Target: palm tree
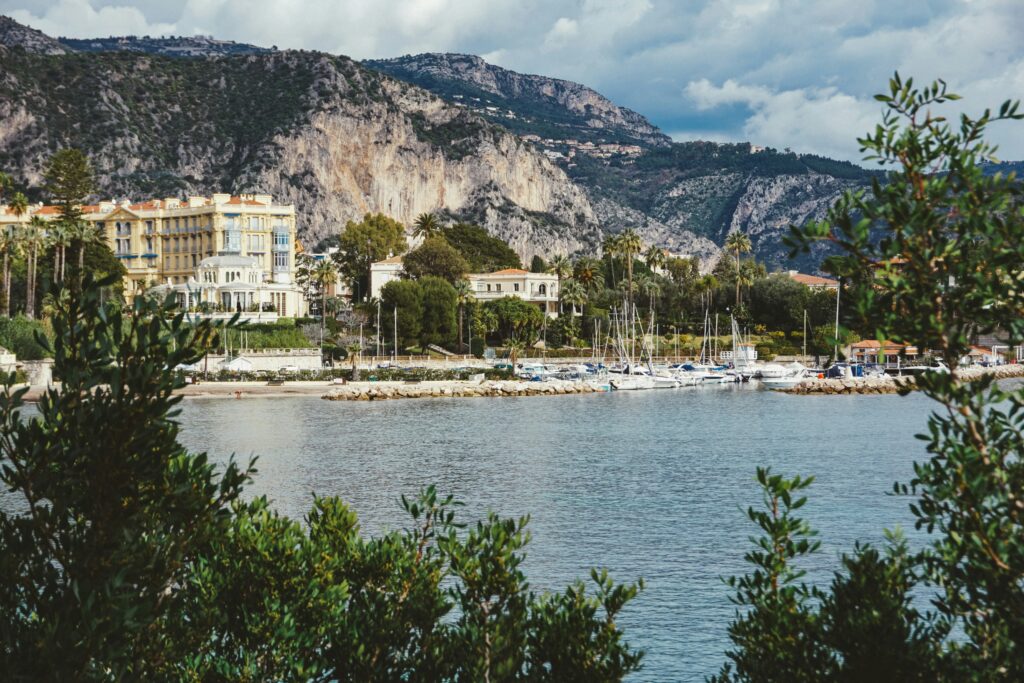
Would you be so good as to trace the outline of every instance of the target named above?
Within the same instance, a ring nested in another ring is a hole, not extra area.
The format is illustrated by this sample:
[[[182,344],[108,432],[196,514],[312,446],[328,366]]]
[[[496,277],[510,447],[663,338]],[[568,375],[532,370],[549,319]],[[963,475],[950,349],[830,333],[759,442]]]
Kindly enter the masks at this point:
[[[568,281],[564,287],[560,290],[561,294],[561,299],[572,306],[572,314],[577,316],[577,305],[582,306],[586,301],[586,288],[575,278]]]
[[[515,374],[515,367],[520,353],[525,349],[525,345],[523,341],[514,337],[506,341],[506,346],[508,353],[509,362],[512,367],[513,376]]]
[[[346,351],[351,364],[352,372],[352,381],[358,381],[358,368],[357,364],[358,356],[362,351],[362,347],[357,343],[353,343],[346,346]]]
[[[758,276],[758,265],[752,261],[745,261],[739,271],[737,277],[738,281],[742,286],[747,288],[748,297],[750,293],[749,290],[757,278]]]
[[[642,281],[638,282],[638,289],[649,296],[649,308],[652,321],[654,317],[656,299],[661,295],[661,286],[656,277],[644,277]]]
[[[3,315],[10,317],[11,281],[11,261],[16,252],[20,250],[20,244],[17,233],[10,229],[5,229],[0,236],[0,250],[3,254],[3,271],[2,275],[3,295]],[[20,221],[28,209],[28,201],[24,193],[18,192],[12,196],[9,208]],[[0,175],[0,190],[5,181],[6,176]]]
[[[700,278],[697,282],[696,288],[700,295],[702,308],[708,308],[710,305],[710,297],[712,292],[718,288],[718,279],[713,275],[709,274]],[[704,300],[707,296],[707,301]]]
[[[744,233],[736,231],[728,236],[725,242],[725,248],[730,251],[734,251],[736,260],[736,306],[739,307],[740,303],[740,254],[751,251],[752,245],[749,237]]]
[[[30,320],[35,318],[35,303],[36,275],[39,249],[45,240],[44,233],[48,224],[39,216],[33,216],[23,233],[22,240],[25,247],[27,268],[26,273],[26,315]]]
[[[464,310],[466,306],[474,300],[473,290],[468,280],[462,279],[458,279],[454,286],[456,294],[456,299],[458,307],[458,347],[461,353],[463,347]]]
[[[634,306],[633,297],[634,290],[633,277],[633,263],[635,256],[639,254],[643,248],[643,244],[639,235],[634,229],[630,228],[619,235],[619,250],[626,260],[628,285],[629,310],[632,311]]]
[[[84,255],[88,245],[102,242],[102,236],[92,223],[78,219],[71,222],[68,226],[68,231],[72,239],[77,243],[78,251],[78,276],[80,281],[84,274]],[[63,279],[64,259],[62,256],[62,277]]]
[[[602,244],[602,252],[608,257],[610,270],[611,282],[611,286],[615,288],[614,258],[621,254],[620,243],[620,236],[616,235],[612,235],[605,238]]]
[[[563,278],[572,274],[572,264],[566,256],[562,255],[557,255],[552,258],[548,268],[548,272],[556,275],[557,278],[558,292],[561,293],[561,283]],[[561,306],[561,297],[559,300],[559,315],[562,311]]]
[[[573,273],[573,279],[582,285],[588,291],[593,288],[598,274],[600,265],[596,258],[589,257],[583,257],[576,262]]]
[[[667,263],[668,258],[662,248],[652,245],[645,253],[644,259],[647,266],[653,271],[657,272],[664,268]]]
[[[415,220],[414,225],[413,236],[425,240],[441,234],[442,226],[433,213],[422,213]]]
[[[53,279],[56,284],[64,279],[66,256],[66,249],[71,243],[72,233],[68,226],[62,221],[55,221],[49,226],[48,233],[49,240],[54,248],[54,258]]]
[[[327,307],[326,303],[328,296],[328,288],[337,282],[337,270],[333,262],[329,259],[325,258],[316,262],[310,274],[310,279],[319,291],[321,300],[321,317],[326,315]]]

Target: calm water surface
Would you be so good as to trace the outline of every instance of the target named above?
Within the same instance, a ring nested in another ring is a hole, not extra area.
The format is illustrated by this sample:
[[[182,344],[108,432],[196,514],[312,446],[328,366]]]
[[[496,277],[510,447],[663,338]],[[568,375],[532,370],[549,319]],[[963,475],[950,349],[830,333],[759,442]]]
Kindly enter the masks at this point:
[[[359,513],[364,530],[373,533],[406,525],[399,498],[433,482],[466,503],[463,520],[476,520],[489,509],[506,516],[533,515],[526,568],[534,588],[558,589],[595,566],[606,566],[619,581],[643,577],[648,586],[622,619],[631,643],[646,650],[644,668],[635,681],[698,681],[719,668],[727,645],[726,627],[734,611],[720,577],[744,571],[742,558],[754,529],[743,510],[760,500],[754,479],[756,465],[768,465],[779,473],[816,475],[804,514],[821,533],[823,550],[808,567],[814,579],[827,580],[840,555],[857,541],[880,541],[883,529],[901,525],[914,537],[907,500],[889,495],[894,481],[910,479],[912,460],[923,457],[923,445],[912,434],[922,430],[932,405],[924,396],[788,396],[748,387],[710,387],[684,390],[555,397],[414,400],[387,402],[329,402],[314,398],[195,399],[182,404],[182,441],[192,450],[206,450],[216,459],[259,455],[258,474],[250,491],[269,496],[283,513],[302,517],[313,493],[341,496]]]

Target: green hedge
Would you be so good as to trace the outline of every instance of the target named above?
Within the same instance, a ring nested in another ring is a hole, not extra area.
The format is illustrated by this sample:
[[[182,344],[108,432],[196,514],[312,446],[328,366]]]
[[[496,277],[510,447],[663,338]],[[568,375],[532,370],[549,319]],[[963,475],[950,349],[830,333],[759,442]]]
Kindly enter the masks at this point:
[[[22,316],[18,316],[14,318],[0,318],[0,345],[14,353],[19,360],[39,360],[53,355],[43,346],[36,340],[37,333],[48,339],[52,339],[52,334],[47,325],[37,320],[31,320]]]

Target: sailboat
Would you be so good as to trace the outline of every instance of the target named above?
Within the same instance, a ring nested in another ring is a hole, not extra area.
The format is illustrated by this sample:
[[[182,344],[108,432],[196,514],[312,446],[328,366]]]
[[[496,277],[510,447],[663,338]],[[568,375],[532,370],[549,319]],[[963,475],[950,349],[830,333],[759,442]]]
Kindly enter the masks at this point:
[[[678,388],[681,384],[676,378],[657,374],[651,362],[651,355],[647,346],[646,334],[642,335],[639,358],[635,359],[631,348],[627,348],[626,339],[635,339],[634,330],[637,323],[635,306],[631,307],[626,303],[621,316],[613,312],[612,321],[615,326],[616,349],[620,358],[620,366],[613,370],[609,381],[613,389],[630,391],[663,388]]]

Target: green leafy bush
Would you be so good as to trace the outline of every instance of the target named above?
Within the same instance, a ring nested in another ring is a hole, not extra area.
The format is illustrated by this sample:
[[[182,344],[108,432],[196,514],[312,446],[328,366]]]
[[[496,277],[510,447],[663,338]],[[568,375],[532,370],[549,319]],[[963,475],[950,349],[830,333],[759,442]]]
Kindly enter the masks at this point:
[[[39,360],[51,356],[50,349],[38,342],[40,335],[44,340],[52,336],[51,332],[43,321],[31,320],[23,316],[19,316],[12,318],[0,318],[0,345],[14,353],[19,360]]]
[[[0,417],[6,437],[0,447],[0,483],[21,502],[0,508],[0,667],[8,680],[88,680],[618,681],[639,668],[642,654],[630,648],[616,620],[643,584],[617,585],[602,571],[592,571],[593,591],[577,581],[558,594],[532,592],[522,569],[528,518],[503,519],[492,514],[468,528],[455,517],[457,502],[428,488],[403,504],[411,522],[408,529],[370,538],[361,532],[356,514],[337,498],[317,498],[303,522],[273,512],[265,498],[242,500],[241,491],[256,469],[231,463],[218,473],[205,454],[190,454],[177,442],[180,376],[169,368],[195,362],[217,331],[208,320],[188,327],[172,306],[138,297],[129,316],[117,306],[100,304],[99,289],[90,280],[57,305],[53,361],[65,385],[42,396],[36,417],[24,417],[24,389],[0,391]]]
[[[730,581],[741,609],[729,630],[734,647],[716,681],[1024,681],[1024,477],[1024,388],[1019,384],[998,385],[991,376],[965,377],[957,367],[976,333],[1001,333],[1013,344],[1024,343],[1024,292],[1019,283],[1024,251],[1024,187],[1015,176],[987,175],[984,166],[995,150],[983,140],[986,128],[993,121],[1024,119],[1016,102],[974,118],[962,114],[954,125],[936,111],[955,98],[940,81],[920,89],[896,75],[879,99],[887,109],[881,124],[859,141],[871,159],[891,169],[887,183],[874,182],[870,190],[844,194],[823,222],[793,229],[789,242],[795,250],[808,251],[815,242],[829,241],[841,251],[827,262],[828,271],[860,285],[851,289],[851,305],[862,324],[879,338],[935,350],[952,371],[919,375],[915,386],[939,405],[922,435],[929,459],[915,464],[910,483],[894,485],[894,493],[915,497],[910,507],[917,528],[928,534],[929,544],[913,555],[899,536],[891,533],[885,550],[857,545],[827,589],[806,586],[801,580],[806,556],[817,549],[810,526],[793,514],[804,502],[795,495],[810,482],[757,472],[765,497],[764,509],[748,512],[763,533],[746,557],[754,571]]]

